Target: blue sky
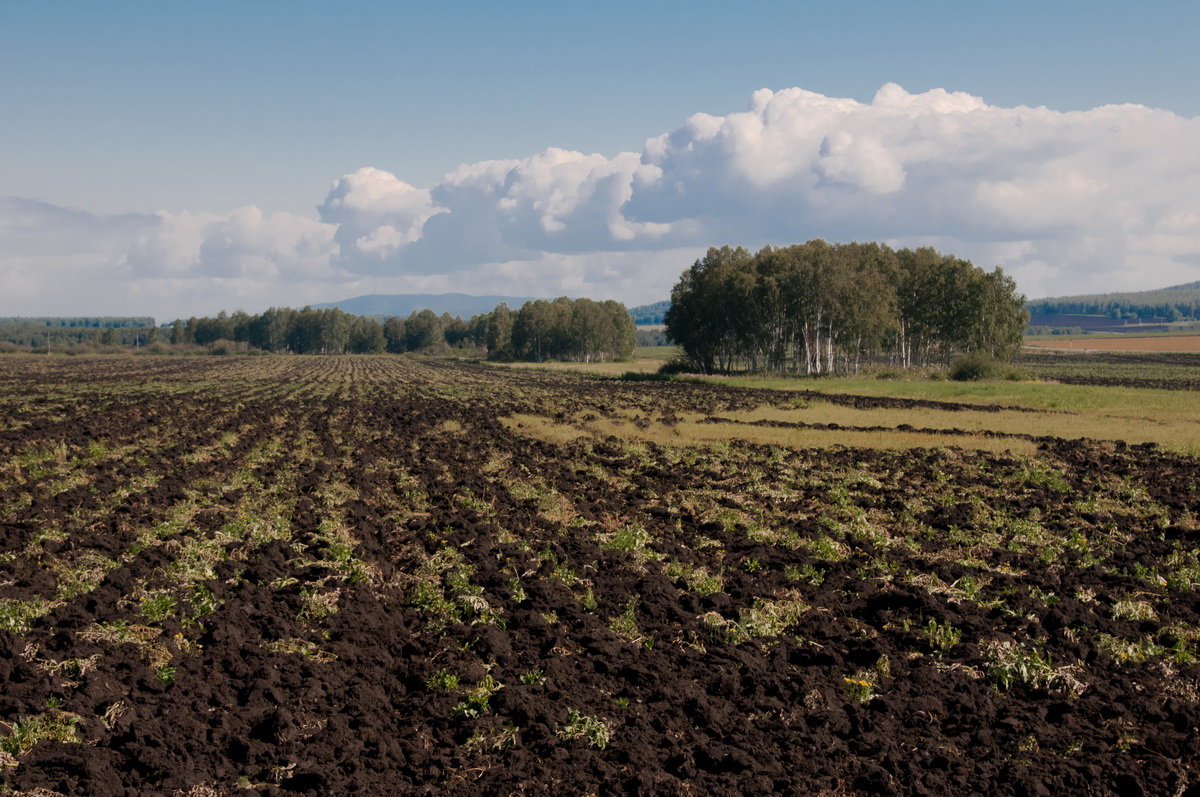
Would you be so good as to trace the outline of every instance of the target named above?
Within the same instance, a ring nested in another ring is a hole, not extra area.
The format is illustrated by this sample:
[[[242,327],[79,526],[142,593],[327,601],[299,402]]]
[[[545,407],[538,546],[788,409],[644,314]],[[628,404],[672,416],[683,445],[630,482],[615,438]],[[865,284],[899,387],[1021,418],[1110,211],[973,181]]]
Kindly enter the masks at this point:
[[[896,83],[915,96],[936,88],[973,95],[991,107],[1045,106],[1056,112],[1085,111],[1107,104],[1134,103],[1166,110],[1185,121],[1199,116],[1200,4],[1083,2],[982,4],[955,2],[739,3],[466,3],[24,2],[6,0],[0,14],[0,195],[93,214],[100,224],[118,214],[225,214],[246,207],[328,222],[317,210],[335,180],[373,166],[418,189],[435,188],[444,174],[463,164],[530,157],[551,148],[615,158],[621,152],[642,153],[645,140],[679,129],[693,113],[723,116],[745,111],[755,90],[796,88],[868,104],[884,84]],[[0,251],[0,278],[22,265],[25,292],[37,249],[27,240]],[[527,251],[509,262],[498,252],[489,288],[520,284],[519,268],[502,264],[530,260]],[[209,287],[205,303],[264,302],[268,294]],[[391,289],[403,288],[412,266],[394,257],[394,268],[372,267],[370,280],[393,278]],[[366,282],[325,277],[304,295],[372,287]],[[104,249],[107,268],[133,280],[147,275],[129,268],[129,256]],[[593,262],[582,282],[545,283],[547,292],[601,284]],[[680,252],[705,243],[700,233],[673,238]],[[426,263],[412,288],[438,289]],[[173,289],[164,283],[143,297],[162,305]],[[536,249],[565,258],[587,246]],[[959,240],[951,228],[929,231],[945,242]],[[747,244],[765,243],[774,233],[754,231]],[[653,289],[660,292],[671,281],[658,274]],[[736,226],[716,226],[713,233],[736,233]],[[627,286],[613,292],[636,302]],[[280,302],[304,297],[282,290]],[[83,302],[60,302],[68,312]]]

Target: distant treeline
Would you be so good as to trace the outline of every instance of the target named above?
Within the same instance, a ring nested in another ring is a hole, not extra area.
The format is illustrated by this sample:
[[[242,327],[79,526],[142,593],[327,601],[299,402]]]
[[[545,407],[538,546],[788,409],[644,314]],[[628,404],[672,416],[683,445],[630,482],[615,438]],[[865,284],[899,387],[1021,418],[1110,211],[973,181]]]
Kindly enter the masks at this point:
[[[92,328],[113,327],[147,327],[154,326],[154,319],[150,317],[105,317],[0,317],[0,326],[17,325],[24,325],[46,327]]]
[[[439,314],[427,309],[406,316],[383,319],[353,315],[336,308],[271,308],[260,314],[222,312],[213,317],[190,317],[157,328],[151,318],[123,319],[0,319],[0,351],[44,350],[48,346],[75,353],[119,347],[148,347],[161,352],[210,351],[216,353],[247,351],[312,354],[432,352],[447,349],[474,349],[493,360],[568,360],[589,361],[629,359],[637,343],[634,323],[622,303],[565,298],[529,301],[516,311],[504,304],[466,321],[447,313]],[[104,322],[104,326],[70,322]]]
[[[635,307],[630,309],[629,313],[633,319],[636,325],[661,325],[665,323],[665,315],[670,306],[670,300],[664,300],[652,304]]]
[[[672,345],[666,333],[665,328],[659,327],[650,328],[642,327],[638,327],[636,331],[636,344],[640,347],[655,347]]]
[[[1014,282],[998,268],[988,273],[967,261],[926,248],[894,250],[879,243],[832,244],[817,240],[779,249],[768,247],[753,255],[744,248],[713,248],[682,275],[674,288],[666,317],[667,335],[684,349],[688,366],[706,372],[745,370],[760,372],[857,372],[865,362],[879,361],[901,366],[947,363],[957,353],[978,352],[1004,359],[1018,352],[1028,316]]]
[[[433,351],[448,348],[479,348],[492,360],[600,360],[629,358],[634,347],[634,326],[624,306],[617,302],[562,298],[551,301],[540,300],[528,302],[517,312],[502,304],[490,312],[474,316],[469,321],[423,309],[404,318],[394,317],[383,321],[349,314],[337,308],[273,308],[254,316],[243,312],[175,321],[166,338],[172,345],[212,345],[224,340],[265,351],[307,354],[323,354]]]
[[[1116,320],[1125,320],[1159,322],[1173,322],[1200,320],[1200,283],[1158,290],[1129,293],[1118,293],[1051,298],[1031,301],[1027,306],[1032,315],[1078,315],[1101,316]]]
[[[152,317],[0,317],[0,342],[26,347],[65,346],[95,344],[126,346],[144,345],[150,342],[157,331]]]

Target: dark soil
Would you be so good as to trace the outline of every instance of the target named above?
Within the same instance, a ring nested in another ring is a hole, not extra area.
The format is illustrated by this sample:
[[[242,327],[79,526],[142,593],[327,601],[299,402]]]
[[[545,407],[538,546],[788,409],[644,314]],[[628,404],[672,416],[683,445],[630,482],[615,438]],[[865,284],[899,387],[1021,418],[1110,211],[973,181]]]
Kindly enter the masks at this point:
[[[745,444],[673,449],[611,437],[552,444],[518,434],[499,422],[507,414],[639,413],[668,422],[681,412],[727,413],[804,396],[680,383],[632,382],[406,358],[278,358],[249,360],[79,359],[65,365],[12,357],[0,363],[0,555],[0,741],[14,748],[0,779],[9,789],[95,795],[178,794],[615,793],[1200,794],[1200,524],[1200,461],[1148,447],[1041,438],[1037,458],[959,450],[788,450]],[[76,729],[72,741],[43,740],[19,750],[10,731],[36,717]],[[843,395],[854,406],[924,406]],[[52,601],[20,623],[10,608]]]

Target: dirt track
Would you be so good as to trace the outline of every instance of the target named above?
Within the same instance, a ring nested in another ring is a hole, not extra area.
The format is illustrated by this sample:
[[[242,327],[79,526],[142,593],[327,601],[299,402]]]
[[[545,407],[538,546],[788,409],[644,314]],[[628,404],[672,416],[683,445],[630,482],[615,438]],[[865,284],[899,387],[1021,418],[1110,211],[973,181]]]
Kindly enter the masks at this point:
[[[679,411],[722,413],[790,399],[785,394],[686,384],[638,383],[392,358],[0,361],[0,600],[1,722],[72,730],[11,753],[0,775],[9,787],[95,795],[161,793],[663,793],[1200,793],[1200,648],[1200,462],[1146,448],[1046,440],[1037,459],[959,451],[783,450],[747,445],[671,449],[612,438],[554,445],[509,431],[498,419],[516,412],[555,416],[633,408],[665,424]]]

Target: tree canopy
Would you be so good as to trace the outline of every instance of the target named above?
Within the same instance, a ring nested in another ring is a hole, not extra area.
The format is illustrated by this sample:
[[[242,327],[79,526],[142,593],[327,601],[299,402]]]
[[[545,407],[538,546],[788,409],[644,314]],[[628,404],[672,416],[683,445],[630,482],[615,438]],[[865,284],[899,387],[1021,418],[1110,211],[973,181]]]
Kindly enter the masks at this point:
[[[393,317],[381,322],[373,318],[353,315],[336,308],[273,308],[254,316],[243,312],[175,321],[168,336],[170,343],[208,345],[226,340],[266,351],[310,354],[431,352],[451,348],[474,347],[484,350],[491,359],[540,361],[549,360],[595,361],[629,359],[636,344],[635,326],[624,305],[617,302],[562,298],[526,302],[518,312],[502,304],[465,322],[460,318],[426,309],[411,313],[407,318]]]
[[[818,373],[858,371],[864,362],[884,361],[903,366],[946,362],[957,353],[980,351],[1003,360],[1017,352],[1028,317],[1014,282],[998,268],[988,273],[967,261],[927,248],[895,250],[879,243],[830,244],[818,239],[801,245],[763,249],[754,255],[742,247],[712,248],[679,277],[665,319],[668,337],[682,347],[690,366],[707,373],[736,370]]]
[[[473,320],[471,326],[481,325],[490,357],[494,359],[512,359],[538,362],[548,360],[589,361],[621,360],[631,358],[636,342],[636,329],[632,319],[623,304],[610,300],[598,302],[588,299],[572,299],[561,297],[552,301],[538,300],[527,302],[515,313],[502,303],[491,313]]]

